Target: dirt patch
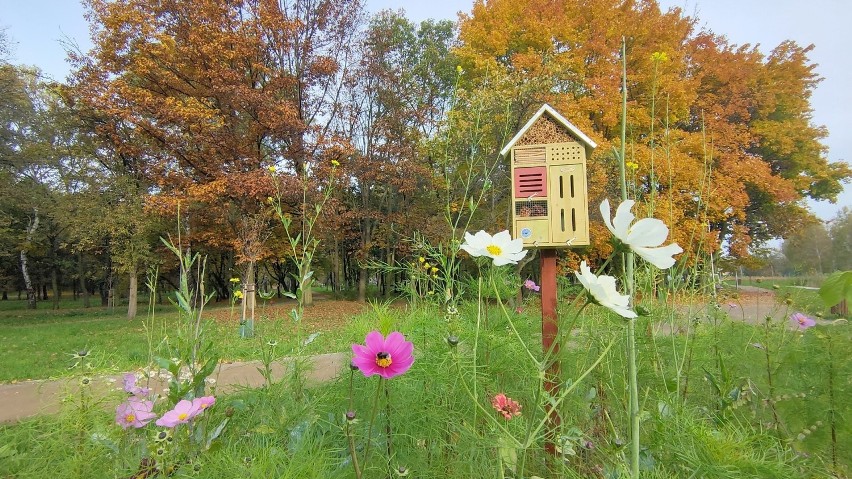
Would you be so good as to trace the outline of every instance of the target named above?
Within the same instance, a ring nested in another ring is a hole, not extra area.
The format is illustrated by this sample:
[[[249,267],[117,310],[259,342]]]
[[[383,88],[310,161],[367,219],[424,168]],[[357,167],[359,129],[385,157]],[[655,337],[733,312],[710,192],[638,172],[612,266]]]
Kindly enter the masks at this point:
[[[353,317],[368,310],[368,304],[351,301],[321,298],[316,295],[314,306],[306,307],[304,311],[303,323],[308,330],[325,332],[342,329]],[[292,310],[298,306],[294,300],[275,300],[265,305],[258,304],[255,311],[256,318],[268,317],[273,318],[289,318]],[[226,324],[239,325],[241,310],[239,306],[235,306],[232,312],[231,308],[225,307],[216,308],[205,311],[205,317]]]

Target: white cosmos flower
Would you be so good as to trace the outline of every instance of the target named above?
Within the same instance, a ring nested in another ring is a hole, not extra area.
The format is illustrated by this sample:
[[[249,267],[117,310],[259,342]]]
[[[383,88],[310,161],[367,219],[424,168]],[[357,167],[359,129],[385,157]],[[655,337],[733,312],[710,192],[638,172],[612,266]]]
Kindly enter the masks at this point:
[[[610,204],[606,199],[601,203],[600,208],[605,224],[615,237],[644,259],[660,269],[670,268],[675,262],[673,255],[683,252],[682,248],[675,243],[663,247],[659,247],[666,239],[668,235],[668,227],[661,220],[654,218],[644,218],[634,223],[635,216],[630,212],[635,202],[631,200],[626,200],[617,207],[615,218],[611,220]]]
[[[584,260],[580,266],[580,272],[575,272],[576,276],[590,294],[596,303],[609,309],[623,317],[628,318],[636,318],[637,314],[633,311],[629,309],[629,296],[620,294],[616,287],[616,281],[614,277],[603,275],[597,276],[592,272]]]
[[[499,266],[509,264],[515,264],[520,260],[526,256],[527,251],[523,249],[523,240],[519,238],[514,240],[511,237],[510,233],[506,230],[499,232],[493,236],[481,230],[474,235],[465,232],[465,242],[460,247],[474,257],[486,256],[492,258],[495,266]]]

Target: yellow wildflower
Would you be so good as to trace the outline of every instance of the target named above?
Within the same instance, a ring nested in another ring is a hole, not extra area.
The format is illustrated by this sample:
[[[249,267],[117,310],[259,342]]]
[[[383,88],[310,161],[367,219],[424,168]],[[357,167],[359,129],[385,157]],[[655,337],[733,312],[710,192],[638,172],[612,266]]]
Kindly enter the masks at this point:
[[[337,160],[332,160],[331,163],[334,167],[336,167],[340,166],[340,162]]]
[[[438,272],[438,268],[436,267],[432,267],[430,272],[434,274]]]
[[[242,291],[238,290],[233,292],[235,293],[233,294],[235,299],[241,299],[243,298],[243,294]]]
[[[239,283],[240,281],[240,279],[236,277],[231,277],[229,281],[232,283]]]
[[[425,262],[425,258],[421,256],[421,257],[418,258],[418,260],[420,263],[424,263]]]
[[[272,173],[276,172],[276,167],[273,165],[272,165],[268,167],[268,171]]]
[[[670,60],[665,52],[661,52],[657,51],[659,52],[653,52],[651,56],[651,60],[655,62],[666,62]]]

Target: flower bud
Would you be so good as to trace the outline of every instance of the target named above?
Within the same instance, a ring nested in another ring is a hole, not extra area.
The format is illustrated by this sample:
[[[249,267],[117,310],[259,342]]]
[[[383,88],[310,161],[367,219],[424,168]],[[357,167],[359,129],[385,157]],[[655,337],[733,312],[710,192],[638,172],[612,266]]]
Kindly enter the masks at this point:
[[[451,335],[446,338],[447,343],[452,347],[454,348],[458,345],[459,341],[458,337],[454,335]]]
[[[227,407],[225,411],[225,416],[229,418],[233,416],[235,412],[235,409],[232,407]]]
[[[351,371],[358,371],[359,369],[357,365],[353,362],[350,362],[349,367]]]
[[[346,412],[345,415],[347,422],[351,422],[355,420],[357,415],[355,411],[350,410]]]
[[[641,305],[636,305],[634,309],[636,313],[640,316],[650,316],[651,312],[648,309]]]

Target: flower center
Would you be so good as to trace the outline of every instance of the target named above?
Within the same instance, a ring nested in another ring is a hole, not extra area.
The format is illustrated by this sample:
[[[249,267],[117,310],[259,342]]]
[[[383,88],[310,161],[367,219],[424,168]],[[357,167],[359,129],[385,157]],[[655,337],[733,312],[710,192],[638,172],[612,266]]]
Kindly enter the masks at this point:
[[[502,249],[498,246],[493,244],[488,246],[487,245],[486,249],[490,255],[495,256],[500,256],[502,252]]]
[[[125,416],[125,421],[128,423],[133,423],[136,419],[134,414],[129,414]]]
[[[379,352],[376,356],[376,363],[379,367],[386,368],[391,366],[392,362],[391,355],[385,352]]]
[[[178,419],[182,421],[185,420],[188,416],[188,414],[186,413],[182,413],[178,415]]]

